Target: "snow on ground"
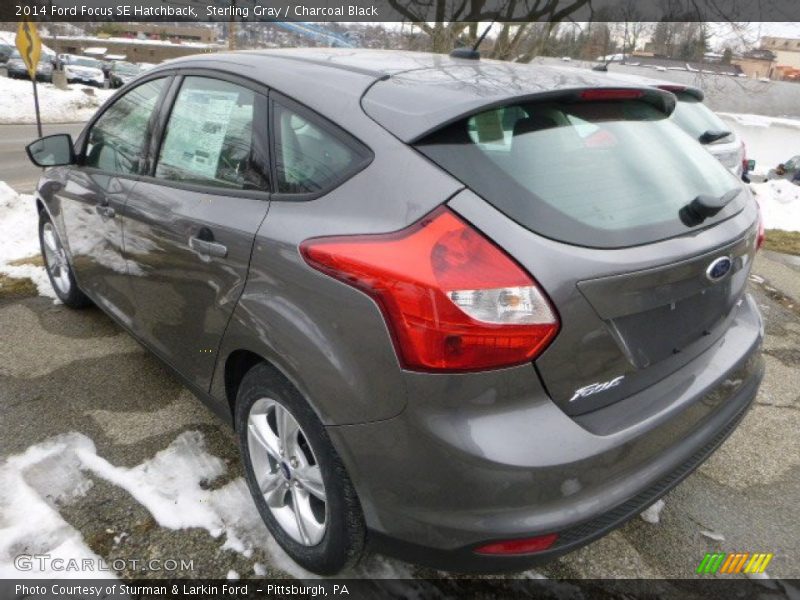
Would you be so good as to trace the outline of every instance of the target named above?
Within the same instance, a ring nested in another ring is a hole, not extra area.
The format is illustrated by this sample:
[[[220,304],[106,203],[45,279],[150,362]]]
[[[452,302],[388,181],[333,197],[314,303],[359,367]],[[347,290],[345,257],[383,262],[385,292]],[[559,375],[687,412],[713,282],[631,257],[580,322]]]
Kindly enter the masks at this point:
[[[16,279],[30,278],[36,286],[40,295],[56,298],[45,269],[35,265],[13,265],[9,263],[22,259],[39,256],[40,252],[38,237],[38,216],[32,195],[19,195],[6,184],[0,181],[0,273]]]
[[[800,120],[786,118],[772,117],[752,114],[734,113],[724,113],[717,113],[723,118],[735,121],[740,124],[745,126],[760,127],[765,127],[778,126],[791,128],[800,130]]]
[[[62,559],[63,570],[53,571],[51,562],[33,562],[25,573],[26,577],[41,578],[72,578],[85,576],[85,572],[69,568],[72,560],[78,568],[86,558],[96,565],[98,558],[83,541],[81,534],[62,518],[58,510],[59,505],[67,504],[84,495],[93,485],[82,473],[77,451],[95,452],[93,442],[81,434],[68,433],[30,447],[24,453],[8,458],[0,467],[0,578],[15,578],[21,576],[14,559],[19,555],[49,555],[51,560]],[[113,577],[109,571],[94,571],[90,576]],[[18,563],[24,569],[26,564]]]
[[[270,565],[298,578],[317,577],[298,566],[275,542],[258,514],[244,479],[240,477],[214,489],[207,489],[227,472],[224,461],[208,452],[201,431],[187,431],[180,435],[165,449],[135,467],[126,468],[113,465],[97,454],[94,443],[82,433],[68,433],[30,447],[24,454],[11,457],[0,467],[0,578],[17,574],[12,558],[21,553],[47,553],[68,558],[97,558],[84,543],[79,532],[67,524],[58,513],[58,507],[90,492],[92,481],[85,476],[91,474],[125,490],[150,513],[160,526],[170,529],[202,528],[215,538],[224,539],[220,547],[251,558],[254,548],[262,549],[270,558]],[[404,563],[373,555],[348,576],[371,578],[410,578],[412,574]],[[253,567],[255,575],[267,572],[263,564],[255,563]],[[45,576],[52,573],[33,570],[30,575]]]
[[[776,229],[800,232],[800,186],[792,183],[787,180],[773,180],[762,183],[754,183],[749,185],[755,194],[760,206],[764,223],[766,229]]]
[[[779,164],[785,162],[794,156],[800,154],[800,120],[769,117],[748,114],[718,113],[745,143],[747,158],[756,160],[755,175],[765,175]]]
[[[640,514],[641,518],[647,522],[652,524],[656,524],[660,522],[660,515],[665,506],[665,501],[662,499],[660,499]]]
[[[716,541],[725,541],[724,535],[722,534],[707,530],[701,530],[700,532],[703,536]]]
[[[92,116],[96,110],[114,91],[87,87],[71,83],[68,90],[62,90],[49,83],[38,83],[38,92],[41,117],[43,123],[84,122]],[[30,81],[0,77],[0,93],[3,109],[0,113],[0,124],[23,123],[35,123],[35,112],[32,85]],[[83,89],[89,89],[94,95],[87,94]]]

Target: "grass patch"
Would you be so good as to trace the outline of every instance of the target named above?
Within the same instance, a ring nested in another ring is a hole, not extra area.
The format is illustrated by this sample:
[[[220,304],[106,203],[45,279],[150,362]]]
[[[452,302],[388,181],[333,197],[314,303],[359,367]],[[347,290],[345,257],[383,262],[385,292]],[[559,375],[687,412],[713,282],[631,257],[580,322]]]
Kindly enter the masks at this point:
[[[800,256],[800,232],[796,232],[772,229],[766,230],[766,236],[764,245],[764,249],[782,253],[796,255]]]
[[[39,294],[36,286],[29,278],[12,278],[4,274],[0,273],[0,298],[16,297],[35,296]]]
[[[43,259],[41,255],[36,255],[32,256],[14,260],[8,262],[9,265],[18,266],[23,266],[27,265],[34,266],[44,267],[44,263]]]

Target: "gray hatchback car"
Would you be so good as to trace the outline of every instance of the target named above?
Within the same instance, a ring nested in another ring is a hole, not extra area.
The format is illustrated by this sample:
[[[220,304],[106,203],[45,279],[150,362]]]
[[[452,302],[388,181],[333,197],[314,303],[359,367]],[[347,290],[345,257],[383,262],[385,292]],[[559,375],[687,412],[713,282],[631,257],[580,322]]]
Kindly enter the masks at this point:
[[[40,139],[27,148],[34,163],[47,167],[36,191],[42,250],[54,289],[68,307],[96,304],[173,369],[189,388],[236,428],[250,489],[261,516],[277,541],[303,568],[334,574],[357,560],[368,547],[416,562],[462,571],[514,570],[565,553],[599,537],[646,508],[700,465],[737,426],[752,402],[764,371],[759,354],[763,331],[760,314],[744,288],[761,237],[757,205],[741,182],[669,119],[676,97],[655,87],[617,86],[601,73],[384,51],[289,50],[206,55],[167,62],[126,85],[101,108],[74,143],[64,135]]]

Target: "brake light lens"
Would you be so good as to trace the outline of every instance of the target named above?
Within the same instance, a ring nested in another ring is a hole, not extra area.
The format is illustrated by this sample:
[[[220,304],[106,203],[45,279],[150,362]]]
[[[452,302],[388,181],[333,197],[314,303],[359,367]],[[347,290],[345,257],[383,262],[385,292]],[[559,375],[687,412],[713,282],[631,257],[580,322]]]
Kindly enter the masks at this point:
[[[758,214],[758,229],[756,243],[756,251],[760,250],[764,244],[765,240],[765,227],[763,219],[762,212],[760,206],[757,202]]]
[[[658,88],[667,91],[674,93],[684,92],[688,87],[681,85],[674,85],[666,84],[664,85],[659,85]]]
[[[633,89],[591,89],[580,91],[580,99],[588,101],[622,100],[635,99],[641,98],[644,94],[644,91]]]
[[[479,547],[474,550],[474,553],[488,555],[507,555],[528,554],[544,550],[552,546],[559,536],[555,533],[530,538],[511,540],[491,543]]]
[[[391,234],[331,237],[311,239],[301,244],[301,254],[310,266],[370,295],[380,306],[393,337],[401,363],[407,369],[427,371],[468,371],[504,367],[531,361],[549,344],[558,331],[559,321],[545,294],[531,277],[504,252],[446,207],[440,207],[412,226]]]

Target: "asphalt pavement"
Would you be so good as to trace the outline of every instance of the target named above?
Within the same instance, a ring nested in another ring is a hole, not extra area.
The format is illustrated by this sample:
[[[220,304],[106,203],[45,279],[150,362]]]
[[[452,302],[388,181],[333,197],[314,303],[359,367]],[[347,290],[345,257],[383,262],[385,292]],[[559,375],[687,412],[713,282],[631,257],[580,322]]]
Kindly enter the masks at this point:
[[[26,145],[38,138],[38,134],[36,124],[16,124],[12,125],[0,125],[0,181],[4,181],[20,193],[29,193],[33,191],[41,173],[41,169],[33,165],[28,158],[25,149]],[[69,133],[75,139],[82,130],[84,123],[67,123],[65,124],[43,124],[43,135],[50,135],[58,133]]]

